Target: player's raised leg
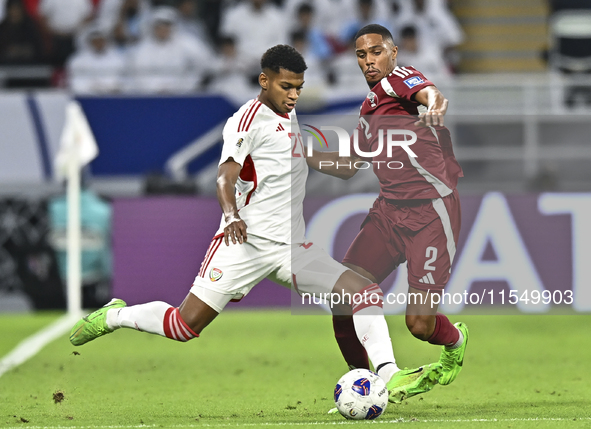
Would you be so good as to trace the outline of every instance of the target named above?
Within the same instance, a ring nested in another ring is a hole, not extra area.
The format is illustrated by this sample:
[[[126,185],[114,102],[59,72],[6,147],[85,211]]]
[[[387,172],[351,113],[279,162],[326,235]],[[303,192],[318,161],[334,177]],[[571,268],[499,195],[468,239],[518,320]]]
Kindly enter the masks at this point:
[[[79,346],[121,328],[129,328],[162,336],[178,341],[185,342],[193,338],[198,337],[200,333],[219,313],[190,292],[179,308],[174,307],[168,303],[157,301],[127,307],[125,302],[119,299],[114,299],[102,308],[81,319],[72,329],[69,341],[74,345]]]

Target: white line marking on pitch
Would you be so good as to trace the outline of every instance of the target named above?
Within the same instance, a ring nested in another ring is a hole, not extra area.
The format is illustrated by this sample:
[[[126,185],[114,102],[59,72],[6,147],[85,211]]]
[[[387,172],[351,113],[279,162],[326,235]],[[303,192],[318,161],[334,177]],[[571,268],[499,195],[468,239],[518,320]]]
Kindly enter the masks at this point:
[[[43,347],[68,331],[78,318],[77,316],[65,315],[52,324],[24,340],[20,343],[10,352],[0,360],[0,378],[4,373],[21,364],[39,352]]]
[[[477,423],[500,422],[523,422],[562,421],[590,421],[591,417],[573,417],[571,418],[516,418],[494,419],[430,419],[426,420],[416,419],[404,419],[360,421],[348,420],[329,422],[280,422],[274,423],[270,422],[234,424],[230,423],[212,424],[204,423],[204,424],[170,425],[165,427],[178,429],[187,428],[212,427],[257,427],[290,426],[332,426],[339,425],[368,424],[419,423]],[[69,426],[32,426],[26,425],[26,429],[127,429],[164,427],[160,424],[149,425],[145,424],[135,425]],[[5,429],[24,429],[22,424],[19,426],[8,427]]]

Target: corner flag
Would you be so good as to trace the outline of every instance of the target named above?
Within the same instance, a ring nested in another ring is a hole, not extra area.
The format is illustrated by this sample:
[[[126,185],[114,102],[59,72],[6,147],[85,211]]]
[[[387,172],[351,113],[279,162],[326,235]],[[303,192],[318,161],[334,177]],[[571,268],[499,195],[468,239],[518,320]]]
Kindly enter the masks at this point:
[[[55,160],[56,176],[62,179],[67,179],[67,204],[68,208],[67,221],[67,290],[68,312],[71,317],[79,317],[82,311],[81,292],[82,285],[81,272],[81,235],[80,200],[80,169],[98,156],[98,149],[95,139],[82,109],[78,102],[71,100],[66,107],[65,123],[61,137],[60,146]]]
[[[77,158],[78,168],[82,168],[94,159],[99,153],[97,145],[85,115],[79,103],[72,99],[66,106],[65,124],[61,136],[59,149],[55,159],[55,171],[58,178],[63,179],[68,177],[68,160],[75,148],[78,148],[74,156]]]

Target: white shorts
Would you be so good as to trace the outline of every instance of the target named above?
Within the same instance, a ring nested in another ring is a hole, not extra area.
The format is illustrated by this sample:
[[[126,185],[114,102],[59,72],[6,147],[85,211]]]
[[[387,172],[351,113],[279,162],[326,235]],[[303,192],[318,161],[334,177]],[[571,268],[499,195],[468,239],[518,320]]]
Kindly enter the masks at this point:
[[[260,281],[267,278],[285,287],[293,287],[299,293],[322,294],[331,292],[338,279],[347,268],[333,259],[321,248],[311,243],[289,245],[250,235],[246,243],[225,245],[223,233],[213,239],[202,263],[200,271],[193,284],[191,292],[219,313],[229,301],[242,299]]]

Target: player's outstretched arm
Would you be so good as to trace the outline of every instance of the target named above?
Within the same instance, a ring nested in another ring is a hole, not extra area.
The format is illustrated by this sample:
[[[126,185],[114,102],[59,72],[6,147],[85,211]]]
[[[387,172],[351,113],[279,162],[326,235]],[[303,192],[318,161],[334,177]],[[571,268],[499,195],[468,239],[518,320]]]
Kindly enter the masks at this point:
[[[415,94],[415,100],[428,108],[427,112],[421,113],[418,120],[414,125],[421,126],[444,126],[444,116],[446,113],[448,105],[448,101],[439,90],[436,86],[429,86],[422,89]]]
[[[247,224],[239,217],[235,195],[235,186],[242,167],[231,158],[228,158],[228,160],[219,166],[217,180],[217,194],[218,200],[222,209],[226,225],[224,229],[224,241],[228,247],[230,239],[233,244],[247,242]]]
[[[312,158],[311,156],[306,158],[308,166],[313,169],[322,173],[334,176],[346,180],[352,177],[356,174],[357,170],[354,166],[355,162],[361,159],[354,157],[341,157],[338,152],[322,152],[314,150]]]

